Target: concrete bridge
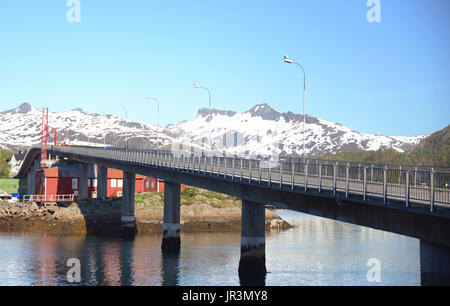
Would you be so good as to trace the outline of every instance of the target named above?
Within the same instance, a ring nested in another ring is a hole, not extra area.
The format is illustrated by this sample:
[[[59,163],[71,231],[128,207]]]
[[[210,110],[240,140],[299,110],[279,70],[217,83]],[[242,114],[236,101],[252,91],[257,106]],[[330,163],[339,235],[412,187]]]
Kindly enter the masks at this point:
[[[240,280],[261,280],[266,276],[265,255],[265,205],[287,209],[420,239],[421,279],[423,285],[438,284],[450,285],[450,173],[444,169],[440,171],[407,166],[386,166],[310,160],[273,162],[261,160],[252,160],[233,157],[215,157],[186,155],[160,151],[131,150],[115,148],[73,147],[48,146],[48,154],[80,163],[80,197],[87,197],[88,175],[88,164],[98,164],[98,198],[106,197],[107,167],[124,171],[122,214],[122,227],[124,232],[135,232],[136,226],[134,211],[134,183],[136,174],[155,177],[165,181],[163,240],[162,249],[166,252],[177,252],[180,248],[180,184],[198,187],[242,198],[241,260],[239,266]],[[40,146],[33,146],[27,153],[18,177],[28,178],[28,193],[34,193],[34,173],[40,166]]]

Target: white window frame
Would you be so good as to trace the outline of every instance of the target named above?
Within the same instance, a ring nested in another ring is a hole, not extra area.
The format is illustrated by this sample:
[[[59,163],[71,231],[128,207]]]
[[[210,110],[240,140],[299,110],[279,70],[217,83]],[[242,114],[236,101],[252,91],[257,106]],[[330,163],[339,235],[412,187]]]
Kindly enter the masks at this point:
[[[72,181],[72,190],[78,190],[78,180],[77,178],[73,178]]]

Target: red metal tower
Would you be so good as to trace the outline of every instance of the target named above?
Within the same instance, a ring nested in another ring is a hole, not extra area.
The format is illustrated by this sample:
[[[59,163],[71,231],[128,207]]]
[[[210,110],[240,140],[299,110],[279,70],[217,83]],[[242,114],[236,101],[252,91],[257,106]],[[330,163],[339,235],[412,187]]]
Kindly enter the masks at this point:
[[[47,146],[50,134],[50,130],[53,134],[55,145],[58,145],[57,138],[57,131],[56,129],[49,126],[48,121],[49,123],[48,116],[48,107],[44,107],[42,113],[42,121],[41,142],[41,167],[44,168],[48,167],[47,163]]]
[[[49,133],[48,118],[48,108],[44,106],[42,113],[42,120],[41,141],[41,167],[44,168],[48,165],[46,165],[47,157],[47,146]]]

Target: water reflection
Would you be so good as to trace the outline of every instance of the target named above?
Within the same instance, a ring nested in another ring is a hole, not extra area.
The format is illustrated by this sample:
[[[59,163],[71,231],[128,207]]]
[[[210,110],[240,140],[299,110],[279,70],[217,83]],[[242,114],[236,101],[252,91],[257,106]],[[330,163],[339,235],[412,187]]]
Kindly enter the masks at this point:
[[[266,265],[268,272],[265,279],[253,280],[240,280],[238,274],[240,254],[240,232],[204,233],[185,233],[181,235],[182,243],[181,252],[174,254],[162,254],[161,249],[161,234],[139,235],[131,239],[98,237],[66,236],[55,236],[39,234],[0,234],[0,285],[71,285],[66,278],[68,270],[67,261],[71,258],[78,258],[81,263],[81,285],[138,286],[232,285],[372,285],[366,281],[367,259],[378,258],[382,264],[382,285],[420,285],[419,245],[417,240],[388,233],[290,212],[280,212],[281,216],[297,226],[289,231],[268,233],[266,240]]]
[[[164,286],[178,286],[179,284],[180,261],[180,252],[162,252],[162,267],[161,274],[163,279],[162,284]]]
[[[162,281],[161,262],[161,253],[160,246],[158,249],[157,245],[161,243],[160,235],[140,236],[139,235],[135,237],[133,248],[133,264],[132,262],[134,281],[134,285],[143,286],[154,286],[161,285]]]
[[[34,285],[38,286],[55,285],[56,275],[56,249],[57,239],[51,236],[45,235],[42,239],[38,248],[35,248],[34,261],[33,266],[35,267],[34,272],[35,281]]]

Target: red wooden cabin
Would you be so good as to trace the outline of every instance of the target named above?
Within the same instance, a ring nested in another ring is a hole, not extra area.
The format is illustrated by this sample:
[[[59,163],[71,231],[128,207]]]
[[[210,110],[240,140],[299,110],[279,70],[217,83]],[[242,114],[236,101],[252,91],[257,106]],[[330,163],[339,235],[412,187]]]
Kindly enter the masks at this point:
[[[73,195],[78,196],[80,184],[80,172],[78,164],[67,164],[38,171],[36,172],[36,194],[41,195]],[[107,174],[107,197],[118,197],[122,196],[123,180],[123,171],[115,169],[108,169]],[[164,182],[155,178],[140,175],[136,175],[135,189],[135,193],[150,192],[164,192]],[[96,198],[97,194],[97,165],[90,165],[88,169],[88,198]]]

